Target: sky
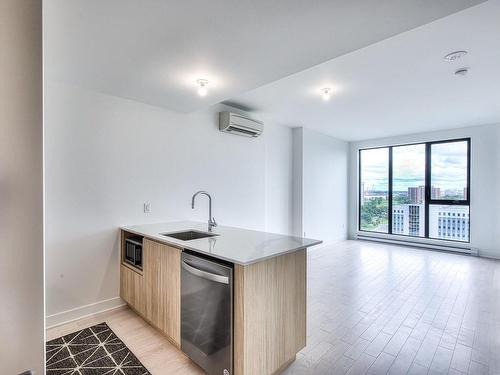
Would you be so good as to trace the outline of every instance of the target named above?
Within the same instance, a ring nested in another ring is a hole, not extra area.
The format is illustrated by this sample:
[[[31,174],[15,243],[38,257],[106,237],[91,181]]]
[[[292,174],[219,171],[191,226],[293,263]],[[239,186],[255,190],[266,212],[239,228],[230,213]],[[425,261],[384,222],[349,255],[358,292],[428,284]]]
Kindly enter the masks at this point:
[[[438,187],[442,190],[453,189],[462,189],[467,186],[467,143],[463,141],[440,144],[432,144],[431,149],[431,169],[432,173],[431,180],[433,186]],[[393,191],[407,191],[407,187],[424,185],[425,171],[425,144],[393,147]],[[380,149],[362,150],[361,154],[362,164],[362,180],[365,184],[365,190],[388,190],[388,148],[378,148]]]

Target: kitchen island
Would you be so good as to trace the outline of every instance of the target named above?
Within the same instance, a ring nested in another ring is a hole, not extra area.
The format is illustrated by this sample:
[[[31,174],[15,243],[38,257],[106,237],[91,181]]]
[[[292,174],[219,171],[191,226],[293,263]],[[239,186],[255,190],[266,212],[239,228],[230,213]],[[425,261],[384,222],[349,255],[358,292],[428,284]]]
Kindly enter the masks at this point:
[[[174,345],[181,348],[181,254],[184,250],[233,265],[233,311],[232,330],[233,336],[232,375],[255,375],[277,374],[293,361],[296,354],[306,345],[306,298],[307,260],[306,249],[322,242],[316,240],[223,226],[214,228],[212,236],[198,239],[182,240],[167,235],[185,231],[207,232],[207,224],[185,221],[181,222],[142,225],[122,227],[120,232],[121,246],[121,297],[146,320],[164,333]],[[134,267],[125,261],[124,244],[127,238],[142,238],[143,253],[142,268]]]

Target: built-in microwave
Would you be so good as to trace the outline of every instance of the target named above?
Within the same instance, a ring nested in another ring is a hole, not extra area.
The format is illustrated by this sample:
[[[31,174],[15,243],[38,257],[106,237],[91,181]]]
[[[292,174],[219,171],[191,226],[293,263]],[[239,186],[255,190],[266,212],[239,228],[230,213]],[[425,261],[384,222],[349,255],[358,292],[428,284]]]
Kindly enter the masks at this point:
[[[124,261],[129,264],[135,267],[142,269],[142,237],[130,237],[125,239],[125,244]]]

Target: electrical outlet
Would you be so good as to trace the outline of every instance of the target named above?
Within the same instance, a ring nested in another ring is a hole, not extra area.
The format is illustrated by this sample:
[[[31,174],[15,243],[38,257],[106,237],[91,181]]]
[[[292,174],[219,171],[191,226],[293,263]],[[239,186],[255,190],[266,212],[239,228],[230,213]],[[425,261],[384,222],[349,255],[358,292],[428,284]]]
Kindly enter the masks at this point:
[[[151,213],[151,204],[149,202],[145,202],[143,206],[144,210],[144,213]]]

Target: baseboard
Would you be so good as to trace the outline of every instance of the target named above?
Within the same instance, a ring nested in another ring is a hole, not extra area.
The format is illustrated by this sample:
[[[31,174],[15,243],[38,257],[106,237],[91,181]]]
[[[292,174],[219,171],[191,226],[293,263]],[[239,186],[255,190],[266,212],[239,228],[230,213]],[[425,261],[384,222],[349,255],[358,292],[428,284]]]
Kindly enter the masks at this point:
[[[125,302],[119,297],[116,297],[86,305],[65,311],[47,316],[46,317],[46,329],[52,328],[60,325],[84,318],[93,315],[115,309],[124,306]]]
[[[429,241],[426,239],[419,240],[415,239],[404,238],[400,236],[393,236],[392,238],[380,235],[358,234],[356,237],[357,240],[377,242],[406,246],[425,249],[450,252],[478,256],[478,249],[476,248],[461,244],[457,245],[443,242]]]
[[[500,260],[500,256],[499,252],[494,252],[486,250],[481,250],[480,248],[479,252],[479,256],[481,257],[493,259]]]

